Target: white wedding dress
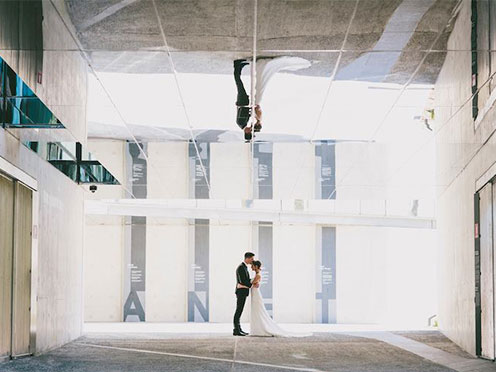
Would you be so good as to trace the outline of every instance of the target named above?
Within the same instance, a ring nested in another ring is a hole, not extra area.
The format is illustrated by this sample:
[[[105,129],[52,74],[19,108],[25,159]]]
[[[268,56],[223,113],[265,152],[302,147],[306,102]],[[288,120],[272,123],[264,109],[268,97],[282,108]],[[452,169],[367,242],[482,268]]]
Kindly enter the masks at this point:
[[[261,104],[264,92],[267,87],[269,80],[277,73],[281,71],[295,71],[307,68],[311,66],[310,62],[304,58],[292,56],[282,56],[277,58],[267,59],[263,59],[257,60],[256,65],[257,76],[256,79],[256,105]]]
[[[259,288],[251,287],[251,303],[250,326],[250,336],[275,337],[308,337],[312,335],[311,333],[294,333],[283,330],[269,315],[265,307]]]

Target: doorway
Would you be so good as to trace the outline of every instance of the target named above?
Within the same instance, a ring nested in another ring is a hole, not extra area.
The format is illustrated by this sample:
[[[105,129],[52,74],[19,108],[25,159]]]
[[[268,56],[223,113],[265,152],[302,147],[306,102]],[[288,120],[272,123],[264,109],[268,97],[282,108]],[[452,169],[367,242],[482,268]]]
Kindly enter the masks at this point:
[[[0,359],[6,359],[30,355],[31,351],[31,264],[32,242],[32,213],[33,195],[32,190],[16,180],[0,173],[0,320]]]
[[[480,189],[475,196],[475,277],[476,331],[476,354],[483,358],[493,360],[495,359],[496,346],[495,341],[495,261],[496,257],[494,245],[495,232],[496,194],[496,190],[494,190],[493,179]]]

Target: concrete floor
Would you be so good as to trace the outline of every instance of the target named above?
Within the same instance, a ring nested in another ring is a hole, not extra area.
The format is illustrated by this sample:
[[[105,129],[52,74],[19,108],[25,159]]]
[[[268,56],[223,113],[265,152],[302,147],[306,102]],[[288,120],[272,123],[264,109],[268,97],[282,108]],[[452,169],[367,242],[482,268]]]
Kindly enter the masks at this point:
[[[215,371],[374,371],[390,372],[411,371],[487,371],[494,370],[494,363],[480,361],[467,355],[463,359],[468,368],[450,368],[427,359],[415,352],[411,352],[387,342],[389,336],[407,343],[419,343],[407,337],[433,342],[444,347],[453,348],[452,343],[438,332],[422,332],[402,333],[403,336],[386,332],[373,332],[387,340],[381,341],[372,337],[328,332],[326,333],[315,333],[312,337],[284,339],[276,338],[234,337],[224,334],[149,334],[137,333],[124,335],[115,333],[103,334],[90,334],[51,352],[39,356],[11,361],[0,365],[0,371],[10,372],[17,371],[57,371],[61,372],[126,371],[200,371],[204,372]],[[438,349],[434,349],[441,353],[448,354]]]

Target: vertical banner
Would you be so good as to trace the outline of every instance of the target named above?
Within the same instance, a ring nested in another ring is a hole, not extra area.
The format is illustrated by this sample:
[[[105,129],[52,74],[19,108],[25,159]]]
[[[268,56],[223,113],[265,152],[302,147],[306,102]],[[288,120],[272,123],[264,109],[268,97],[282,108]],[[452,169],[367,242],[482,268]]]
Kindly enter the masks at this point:
[[[134,216],[127,217],[125,247],[125,265],[124,298],[126,298],[123,310],[123,318],[124,322],[131,321],[145,321],[146,257],[146,217],[139,217]],[[146,153],[146,144],[129,143],[128,148],[129,152],[127,164],[128,164],[129,183],[133,193],[136,198],[144,199],[147,195],[147,163],[142,151]]]
[[[316,199],[336,199],[336,177],[335,154],[335,141],[322,141],[315,145],[316,173]]]
[[[254,151],[253,158],[254,183],[253,196],[254,199],[273,199],[273,177],[272,168],[273,148],[272,143],[260,143],[256,142],[253,147]]]
[[[188,322],[209,322],[209,219],[196,219],[190,223],[189,248],[189,267],[188,290]],[[190,197],[197,199],[209,199],[209,190],[207,181],[210,177],[210,143],[197,143],[200,159],[199,158],[194,143],[190,143],[189,147],[190,191]]]
[[[316,310],[316,322],[321,323],[337,323],[336,304],[336,228],[324,226],[318,228],[316,249],[317,281],[316,279],[317,288],[316,299],[317,303]]]
[[[258,259],[263,263],[262,270],[262,279],[260,287],[261,294],[264,300],[265,307],[272,318],[273,314],[273,242],[273,227],[271,222],[258,222]]]
[[[256,236],[253,242],[257,245],[253,250],[258,253],[257,257],[262,263],[262,280],[260,288],[262,297],[263,297],[265,306],[271,317],[273,313],[273,227],[272,222],[264,222],[260,221],[254,225],[254,233]],[[273,170],[272,166],[273,152],[273,148],[272,143],[254,143],[253,167],[254,173],[254,199],[272,199],[273,195]]]

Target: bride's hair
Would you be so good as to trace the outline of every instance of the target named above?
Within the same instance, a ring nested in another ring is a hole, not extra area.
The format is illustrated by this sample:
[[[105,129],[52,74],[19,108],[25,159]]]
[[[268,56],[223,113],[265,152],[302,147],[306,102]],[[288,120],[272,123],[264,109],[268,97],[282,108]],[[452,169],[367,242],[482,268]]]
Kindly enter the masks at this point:
[[[253,265],[259,269],[260,269],[262,265],[261,261],[257,260],[256,260],[252,262]]]

